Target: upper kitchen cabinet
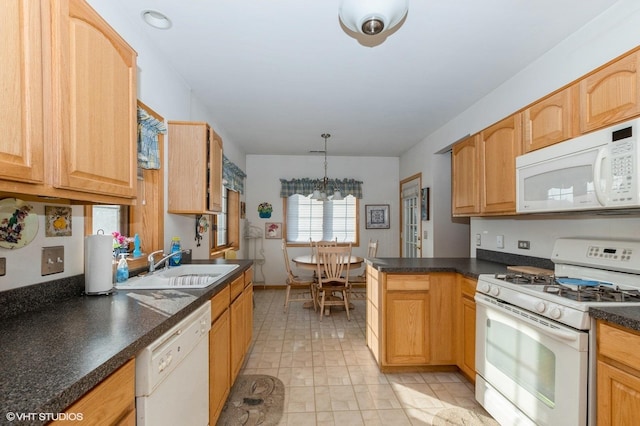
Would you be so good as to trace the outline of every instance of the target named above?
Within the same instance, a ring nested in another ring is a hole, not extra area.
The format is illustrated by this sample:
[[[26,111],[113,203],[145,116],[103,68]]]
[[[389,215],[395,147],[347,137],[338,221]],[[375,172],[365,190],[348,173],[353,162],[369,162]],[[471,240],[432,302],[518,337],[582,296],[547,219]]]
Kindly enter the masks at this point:
[[[479,160],[478,145],[479,135],[477,134],[455,144],[452,149],[452,214],[455,216],[466,216],[480,213],[480,189],[478,180],[480,175],[479,168]]]
[[[0,51],[0,85],[2,85],[2,97],[0,97],[0,132],[3,136],[0,140],[0,179],[37,183],[44,183],[44,144],[43,97],[41,1],[13,0],[3,3],[3,11],[0,15],[0,36],[4,46]]]
[[[580,132],[585,133],[640,115],[640,53],[635,51],[617,60],[583,79],[579,83]]]
[[[564,141],[576,136],[578,128],[576,121],[577,114],[573,110],[577,109],[575,100],[578,87],[573,85],[547,97],[526,108],[523,112],[523,137],[524,151],[529,152]]]
[[[480,201],[482,214],[515,214],[516,208],[516,185],[515,158],[522,153],[521,113],[517,113],[506,118],[482,131],[479,138],[480,178]]]
[[[12,0],[5,5],[0,20],[0,32],[7,47],[0,54],[3,65],[0,71],[0,83],[4,88],[0,105],[3,140],[0,144],[0,191],[14,193],[102,203],[131,204],[136,194],[136,52],[83,0],[62,0],[47,2],[24,0]]]
[[[168,142],[169,177],[168,182],[168,212],[183,214],[211,214],[221,211],[222,199],[222,140],[207,123],[195,122],[169,121]]]

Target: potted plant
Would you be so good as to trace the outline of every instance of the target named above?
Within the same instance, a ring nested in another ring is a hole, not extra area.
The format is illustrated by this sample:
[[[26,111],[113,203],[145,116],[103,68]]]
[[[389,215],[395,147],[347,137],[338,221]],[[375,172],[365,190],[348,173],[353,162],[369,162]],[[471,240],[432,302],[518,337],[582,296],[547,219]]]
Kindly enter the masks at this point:
[[[267,202],[262,202],[264,203],[259,204],[258,209],[260,219],[261,218],[270,218],[273,209],[271,204]]]

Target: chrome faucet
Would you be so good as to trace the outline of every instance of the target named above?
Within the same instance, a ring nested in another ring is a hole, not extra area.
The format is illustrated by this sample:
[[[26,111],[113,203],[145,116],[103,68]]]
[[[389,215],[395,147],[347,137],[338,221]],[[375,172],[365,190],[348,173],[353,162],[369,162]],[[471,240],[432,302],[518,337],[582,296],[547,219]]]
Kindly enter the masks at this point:
[[[151,253],[148,256],[149,269],[149,273],[153,273],[162,263],[166,263],[167,260],[178,253],[183,253],[188,254],[192,251],[189,249],[183,249],[178,252],[174,252],[165,255],[163,250],[159,250]],[[154,255],[162,253],[164,257],[155,263],[154,259]]]

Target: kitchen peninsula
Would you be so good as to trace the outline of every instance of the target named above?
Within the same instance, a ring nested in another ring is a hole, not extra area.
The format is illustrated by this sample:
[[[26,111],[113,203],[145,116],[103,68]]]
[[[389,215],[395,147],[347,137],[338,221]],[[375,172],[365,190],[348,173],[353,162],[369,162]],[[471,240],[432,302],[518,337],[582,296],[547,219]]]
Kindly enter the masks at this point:
[[[549,260],[482,250],[478,250],[478,258],[376,258],[367,260],[367,324],[366,337],[367,343],[382,372],[450,370],[459,368],[471,381],[475,380],[474,358],[475,354],[475,305],[473,298],[478,274],[507,273],[507,265],[524,265],[548,268],[553,266]]]
[[[60,413],[132,359],[144,348],[199,307],[243,277],[250,277],[252,262],[247,260],[193,261],[193,263],[236,263],[241,265],[218,283],[204,289],[154,290],[118,291],[110,296],[84,296],[79,293],[73,297],[42,308],[3,319],[0,329],[0,396],[0,410],[4,415],[37,414],[11,424],[43,424],[48,419],[38,415]],[[127,401],[133,407],[134,399]]]

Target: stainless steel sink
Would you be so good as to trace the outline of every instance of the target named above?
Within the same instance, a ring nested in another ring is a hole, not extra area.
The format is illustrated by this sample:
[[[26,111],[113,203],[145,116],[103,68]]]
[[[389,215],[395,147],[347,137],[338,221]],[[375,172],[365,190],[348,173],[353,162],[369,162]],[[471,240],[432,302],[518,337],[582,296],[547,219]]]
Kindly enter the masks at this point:
[[[145,289],[184,289],[205,288],[218,282],[228,274],[240,266],[236,264],[185,264],[180,266],[162,270],[140,277],[133,277],[123,283],[117,283],[114,288],[123,290],[126,289],[132,290]]]

